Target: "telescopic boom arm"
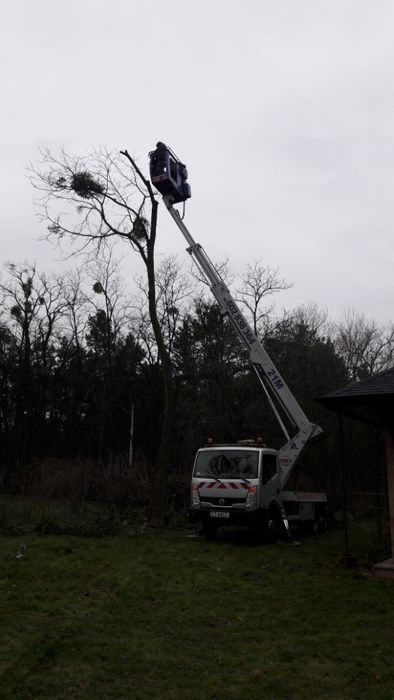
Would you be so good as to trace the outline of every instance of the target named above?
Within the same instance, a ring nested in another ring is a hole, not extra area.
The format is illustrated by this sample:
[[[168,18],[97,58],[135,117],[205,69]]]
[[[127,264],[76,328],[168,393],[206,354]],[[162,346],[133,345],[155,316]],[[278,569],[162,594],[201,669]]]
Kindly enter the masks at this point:
[[[150,153],[151,171],[151,181],[163,196],[163,200],[165,205],[187,242],[188,246],[187,250],[207,282],[223,314],[227,314],[236,332],[249,351],[249,360],[267,397],[286,439],[285,443],[279,450],[279,462],[281,470],[282,488],[288,479],[299,457],[307,442],[321,434],[322,430],[319,426],[309,421],[261,343],[256,337],[249,324],[214,265],[201,245],[195,241],[181,218],[179,211],[173,207],[174,202],[184,201],[191,196],[190,188],[187,182],[187,172],[185,167],[163,143],[159,142],[157,150]],[[278,407],[294,427],[295,435],[290,437]],[[163,167],[162,172],[155,169],[158,149]],[[178,164],[178,169],[173,168],[172,175],[167,165],[170,158]]]

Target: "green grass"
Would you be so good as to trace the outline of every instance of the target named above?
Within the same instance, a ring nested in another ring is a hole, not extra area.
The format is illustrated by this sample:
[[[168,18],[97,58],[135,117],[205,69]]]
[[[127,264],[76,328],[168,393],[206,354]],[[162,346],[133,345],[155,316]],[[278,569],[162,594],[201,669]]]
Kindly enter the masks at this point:
[[[52,535],[0,536],[0,698],[35,698],[165,700],[256,700],[263,698],[298,700],[317,698],[379,700],[394,698],[394,584],[339,567],[338,562],[343,552],[343,533],[336,531],[304,538],[299,548],[276,544],[258,545],[248,533],[224,534],[216,541],[210,542],[178,532],[147,531],[142,534],[94,539]],[[370,535],[365,524],[352,523],[351,544],[368,551]],[[23,540],[27,546],[27,557],[17,561],[13,553]]]

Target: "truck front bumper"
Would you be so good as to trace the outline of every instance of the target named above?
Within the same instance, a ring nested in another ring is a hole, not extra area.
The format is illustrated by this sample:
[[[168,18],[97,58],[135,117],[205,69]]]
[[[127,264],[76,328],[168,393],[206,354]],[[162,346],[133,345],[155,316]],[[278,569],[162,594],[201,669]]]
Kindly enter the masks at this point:
[[[248,512],[244,511],[219,510],[203,509],[189,509],[189,520],[192,522],[199,522],[203,524],[209,524],[223,527],[228,526],[240,526],[253,527],[265,525],[267,521],[264,513],[261,509]]]

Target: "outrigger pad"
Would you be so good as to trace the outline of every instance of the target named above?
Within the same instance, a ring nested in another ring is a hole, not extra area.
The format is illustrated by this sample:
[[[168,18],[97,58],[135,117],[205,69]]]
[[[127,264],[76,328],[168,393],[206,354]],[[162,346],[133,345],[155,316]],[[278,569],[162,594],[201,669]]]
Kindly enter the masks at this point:
[[[191,190],[187,180],[188,175],[186,167],[163,142],[158,142],[155,150],[149,153],[150,161],[150,178],[152,183],[162,195],[171,197],[173,203],[181,202],[191,197]]]

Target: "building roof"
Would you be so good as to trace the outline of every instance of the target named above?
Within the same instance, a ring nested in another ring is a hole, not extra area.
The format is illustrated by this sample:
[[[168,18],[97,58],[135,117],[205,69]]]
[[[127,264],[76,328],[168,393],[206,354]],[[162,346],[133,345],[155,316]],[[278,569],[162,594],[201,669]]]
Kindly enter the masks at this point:
[[[392,427],[394,423],[394,367],[362,380],[348,385],[316,399],[320,403],[326,408],[368,424],[381,428]]]

